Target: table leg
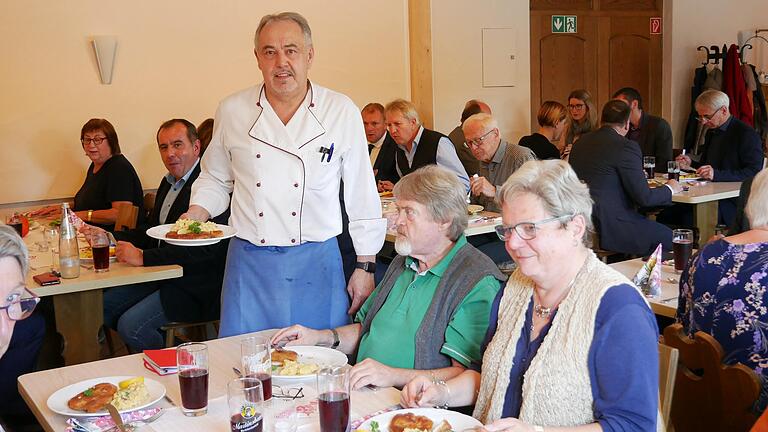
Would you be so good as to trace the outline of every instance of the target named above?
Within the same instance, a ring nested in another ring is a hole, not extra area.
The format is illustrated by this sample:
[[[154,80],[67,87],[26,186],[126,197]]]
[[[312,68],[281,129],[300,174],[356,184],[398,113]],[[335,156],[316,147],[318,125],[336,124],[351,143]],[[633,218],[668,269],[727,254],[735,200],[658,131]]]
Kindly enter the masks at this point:
[[[714,234],[714,230],[717,224],[718,218],[718,200],[693,205],[693,213],[695,226],[699,228],[699,243],[700,245],[707,241]]]
[[[99,360],[100,348],[98,342],[98,332],[103,323],[103,298],[101,289],[94,289],[85,291],[58,295],[53,296],[54,308],[57,332],[62,336],[64,344],[62,355],[66,365],[70,365]]]

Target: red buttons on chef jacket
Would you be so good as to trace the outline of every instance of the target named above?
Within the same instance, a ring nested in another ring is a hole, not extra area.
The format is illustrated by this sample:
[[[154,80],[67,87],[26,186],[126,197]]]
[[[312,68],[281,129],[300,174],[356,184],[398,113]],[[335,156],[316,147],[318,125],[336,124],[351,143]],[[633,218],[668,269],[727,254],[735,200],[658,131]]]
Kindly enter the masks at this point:
[[[296,216],[297,213],[296,212],[292,212],[291,214],[292,216]]]
[[[263,217],[263,212],[260,212],[259,215],[259,217]]]
[[[260,158],[261,157],[259,153],[258,155],[257,153],[256,158]]]
[[[265,243],[265,239],[261,239],[260,242],[260,243],[264,244]]]
[[[295,243],[297,241],[295,239],[291,239],[291,243]]]
[[[259,187],[261,186],[261,183],[259,182],[257,182],[256,186]]]
[[[298,187],[300,185],[298,183],[294,183],[294,187]]]

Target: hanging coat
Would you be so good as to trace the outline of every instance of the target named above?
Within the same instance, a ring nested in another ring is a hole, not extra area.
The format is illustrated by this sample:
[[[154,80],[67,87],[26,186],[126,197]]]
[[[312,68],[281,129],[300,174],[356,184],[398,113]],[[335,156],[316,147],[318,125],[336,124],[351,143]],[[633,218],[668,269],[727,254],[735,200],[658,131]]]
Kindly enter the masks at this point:
[[[732,44],[728,50],[723,70],[724,77],[723,82],[723,92],[729,96],[730,100],[729,110],[732,115],[751,126],[754,126],[752,107],[748,100],[746,84],[744,80],[739,57],[737,45]]]

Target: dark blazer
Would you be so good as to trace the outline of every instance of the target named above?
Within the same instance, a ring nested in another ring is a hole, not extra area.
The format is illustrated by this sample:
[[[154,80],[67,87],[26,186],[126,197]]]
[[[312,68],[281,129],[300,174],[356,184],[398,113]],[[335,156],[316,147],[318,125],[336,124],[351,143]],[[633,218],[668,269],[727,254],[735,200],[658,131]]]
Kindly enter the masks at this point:
[[[601,248],[617,252],[636,255],[646,255],[652,252],[660,242],[666,250],[671,250],[672,232],[668,227],[648,219],[636,211],[638,207],[650,207],[671,204],[671,190],[666,187],[652,189],[648,186],[642,167],[642,155],[638,144],[620,135],[610,127],[603,127],[581,137],[573,147],[570,156],[570,163],[579,178],[589,186],[591,196],[594,202],[593,209],[593,217],[598,234]]]
[[[378,155],[373,165],[373,168],[376,173],[376,180],[384,180],[392,182],[394,185],[400,178],[397,172],[395,164],[395,157],[397,145],[387,131],[386,135]]]
[[[640,124],[640,133],[638,141],[643,156],[655,156],[656,172],[667,172],[667,162],[672,160],[672,153],[673,141],[671,128],[668,122],[662,118],[651,115],[643,112]]]
[[[735,117],[731,116],[724,131],[719,128],[711,129],[707,132],[701,158],[699,162],[692,161],[692,166],[697,168],[703,165],[711,165],[714,170],[714,182],[729,182],[742,181],[757,174],[763,167],[762,141],[753,128]]]
[[[220,311],[220,297],[227,251],[229,240],[224,240],[209,246],[185,247],[170,245],[145,235],[147,229],[161,224],[159,213],[164,200],[172,186],[163,178],[158,188],[155,204],[146,224],[129,231],[116,233],[115,237],[119,240],[129,241],[139,248],[143,249],[144,265],[149,266],[176,264],[183,266],[183,277],[159,281],[161,300],[166,316],[173,321],[198,321],[218,319]],[[165,222],[172,223],[188,210],[192,185],[201,172],[199,162],[177,196],[169,211]],[[212,219],[216,223],[227,224],[230,212],[228,208],[224,213]]]

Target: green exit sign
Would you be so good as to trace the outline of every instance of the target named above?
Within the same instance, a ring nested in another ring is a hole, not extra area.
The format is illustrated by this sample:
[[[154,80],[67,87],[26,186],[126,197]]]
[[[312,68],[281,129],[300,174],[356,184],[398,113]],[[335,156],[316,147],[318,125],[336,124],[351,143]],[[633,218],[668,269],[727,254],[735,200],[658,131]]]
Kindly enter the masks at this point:
[[[551,25],[551,29],[552,33],[577,33],[577,16],[573,15],[552,15]]]

